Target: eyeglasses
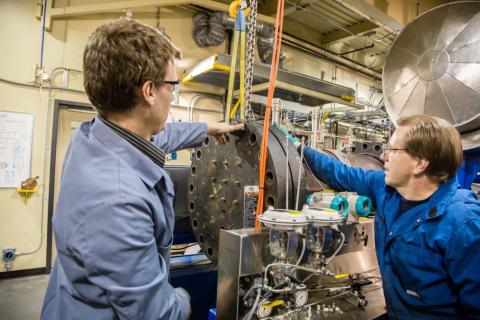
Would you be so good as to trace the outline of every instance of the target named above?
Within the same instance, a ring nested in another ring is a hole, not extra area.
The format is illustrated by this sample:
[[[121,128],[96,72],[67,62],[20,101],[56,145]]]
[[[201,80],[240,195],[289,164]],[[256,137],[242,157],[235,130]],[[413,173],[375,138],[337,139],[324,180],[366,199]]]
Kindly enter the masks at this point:
[[[169,84],[172,88],[172,92],[177,93],[179,90],[180,84],[180,80],[176,80],[174,81],[164,81],[161,83],[165,84]]]
[[[392,148],[387,144],[382,146],[382,153],[386,154],[387,156],[390,152],[395,151],[404,151],[407,149],[403,148]]]

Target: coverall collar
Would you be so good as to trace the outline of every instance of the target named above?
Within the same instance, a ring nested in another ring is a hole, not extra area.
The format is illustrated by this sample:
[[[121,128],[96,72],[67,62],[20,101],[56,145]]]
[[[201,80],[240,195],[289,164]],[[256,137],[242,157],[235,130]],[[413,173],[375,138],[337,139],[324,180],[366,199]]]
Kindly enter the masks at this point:
[[[408,232],[417,227],[421,224],[429,220],[435,219],[441,216],[445,213],[445,209],[447,205],[458,186],[458,179],[454,176],[441,185],[439,187],[432,195],[429,200],[411,209],[406,211],[399,216],[398,217],[396,212],[392,213],[392,216],[396,216],[396,219],[388,219],[391,217],[387,217],[388,236],[385,246],[387,246],[390,242],[392,240]],[[400,194],[395,191],[395,201],[400,202]],[[392,207],[397,208],[400,206],[398,205],[392,205]]]
[[[90,123],[90,128],[92,135],[96,138],[108,149],[128,164],[138,175],[150,189],[153,189],[156,184],[164,177],[165,172],[161,167],[156,164],[149,158],[123,138],[116,133],[110,128],[105,125],[101,120],[96,117]]]

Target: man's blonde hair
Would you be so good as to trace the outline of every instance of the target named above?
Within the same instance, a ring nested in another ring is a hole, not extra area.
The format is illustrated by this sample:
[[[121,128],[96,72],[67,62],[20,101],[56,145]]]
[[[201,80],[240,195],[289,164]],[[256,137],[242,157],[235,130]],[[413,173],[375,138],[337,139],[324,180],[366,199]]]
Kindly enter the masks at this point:
[[[411,128],[405,136],[403,141],[406,152],[415,157],[428,160],[429,164],[424,173],[435,182],[441,183],[454,176],[461,165],[463,158],[463,154],[461,140],[459,132],[447,121],[443,119],[426,115],[414,115],[400,118],[397,122],[398,126],[410,126]]]

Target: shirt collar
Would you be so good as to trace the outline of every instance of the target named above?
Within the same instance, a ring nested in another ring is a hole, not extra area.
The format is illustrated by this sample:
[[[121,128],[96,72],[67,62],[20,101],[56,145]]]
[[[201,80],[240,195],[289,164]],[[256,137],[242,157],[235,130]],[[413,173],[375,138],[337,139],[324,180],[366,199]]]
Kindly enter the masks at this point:
[[[144,182],[151,188],[152,188],[164,177],[165,171],[149,157],[108,126],[97,116],[90,122],[90,129],[94,137],[98,139],[105,147],[111,151],[133,169]]]
[[[429,207],[435,207],[435,210],[430,210],[427,214],[427,218],[433,218],[440,215],[444,213],[445,209],[450,201],[451,196],[453,195],[458,188],[459,184],[456,175],[455,175],[439,186],[439,187],[432,195],[427,203]]]
[[[111,129],[117,134],[126,140],[149,158],[158,165],[163,168],[165,161],[165,153],[157,147],[152,143],[146,140],[142,137],[131,131],[118,125],[117,124],[102,117],[98,115],[98,117],[105,125]]]

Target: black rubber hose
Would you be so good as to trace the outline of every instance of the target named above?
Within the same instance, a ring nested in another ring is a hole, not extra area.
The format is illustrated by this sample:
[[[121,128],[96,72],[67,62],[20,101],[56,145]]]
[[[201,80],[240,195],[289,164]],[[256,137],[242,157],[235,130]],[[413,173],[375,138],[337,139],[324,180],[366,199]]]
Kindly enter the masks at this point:
[[[192,35],[194,40],[199,47],[217,46],[223,43],[226,36],[226,32],[224,22],[224,13],[220,12],[216,12],[211,16],[205,12],[199,12],[193,16],[193,26]]]

